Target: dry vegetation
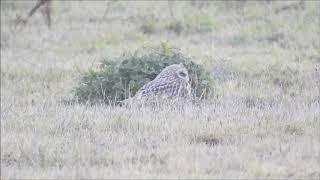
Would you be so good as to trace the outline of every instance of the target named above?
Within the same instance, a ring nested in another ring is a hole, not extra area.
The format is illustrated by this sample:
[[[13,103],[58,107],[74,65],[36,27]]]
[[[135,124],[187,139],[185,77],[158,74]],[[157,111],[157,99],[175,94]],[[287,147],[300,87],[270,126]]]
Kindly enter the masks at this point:
[[[109,3],[102,1],[52,1],[52,28],[48,29],[40,12],[35,13],[22,30],[17,33],[13,28],[16,14],[26,14],[35,3],[31,1],[1,1],[1,178],[100,178],[123,177],[155,177],[232,178],[313,178],[320,177],[320,45],[320,1],[306,1],[298,5],[298,1],[242,1],[238,2],[226,1],[202,2],[190,1],[170,3],[171,13],[167,1],[148,2],[144,1],[130,2],[120,1]],[[157,109],[116,107],[100,104],[88,105],[68,102],[73,98],[73,92],[82,74],[92,67],[98,66],[100,58],[117,56],[126,51],[132,51],[143,46],[159,45],[161,41],[180,48],[184,53],[192,56],[195,62],[205,64],[215,81],[215,96],[207,101],[196,104],[186,104],[181,108],[162,107]]]

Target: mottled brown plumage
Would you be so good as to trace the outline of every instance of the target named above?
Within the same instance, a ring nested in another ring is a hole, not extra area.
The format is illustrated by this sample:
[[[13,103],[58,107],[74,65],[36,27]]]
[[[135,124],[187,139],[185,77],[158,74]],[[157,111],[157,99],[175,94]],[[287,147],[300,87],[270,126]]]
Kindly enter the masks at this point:
[[[162,70],[162,72],[153,80],[144,85],[135,95],[135,97],[146,97],[150,96],[163,95],[170,96],[186,97],[191,95],[191,87],[189,83],[189,77],[187,69],[181,64],[174,64],[169,66]]]

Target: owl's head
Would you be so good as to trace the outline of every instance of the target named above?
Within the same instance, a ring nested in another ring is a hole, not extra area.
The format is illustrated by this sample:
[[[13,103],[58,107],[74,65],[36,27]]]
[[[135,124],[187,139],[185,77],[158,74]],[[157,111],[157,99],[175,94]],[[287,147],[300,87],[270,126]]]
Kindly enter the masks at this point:
[[[187,69],[186,69],[182,63],[180,63],[179,65],[178,63],[178,68],[176,73],[177,77],[187,82],[189,82],[189,77]]]
[[[159,77],[167,77],[181,80],[185,82],[189,82],[189,77],[187,69],[186,69],[182,63],[178,64],[174,64],[167,67],[159,74]]]

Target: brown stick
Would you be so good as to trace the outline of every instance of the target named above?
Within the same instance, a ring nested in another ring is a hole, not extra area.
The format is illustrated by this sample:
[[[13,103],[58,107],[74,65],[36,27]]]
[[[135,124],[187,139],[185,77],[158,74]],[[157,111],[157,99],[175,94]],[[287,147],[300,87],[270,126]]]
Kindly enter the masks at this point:
[[[296,9],[301,8],[303,9],[305,4],[306,3],[302,0],[297,3],[284,6],[275,10],[276,15],[277,14],[283,11],[291,9]]]
[[[51,6],[50,4],[51,0],[48,0],[47,3],[44,4],[44,7],[43,12],[42,10],[47,26],[48,24],[49,29],[51,26],[51,15],[50,17],[51,11]]]
[[[50,7],[50,3],[48,3],[52,0],[37,0],[37,2],[35,6],[31,9],[26,18],[22,18],[19,16],[17,17],[15,25],[16,27],[20,24],[25,25],[30,17],[35,13],[37,9],[38,9],[42,6],[44,6],[44,10],[45,20],[49,28],[51,25],[51,20],[50,13],[51,9]]]

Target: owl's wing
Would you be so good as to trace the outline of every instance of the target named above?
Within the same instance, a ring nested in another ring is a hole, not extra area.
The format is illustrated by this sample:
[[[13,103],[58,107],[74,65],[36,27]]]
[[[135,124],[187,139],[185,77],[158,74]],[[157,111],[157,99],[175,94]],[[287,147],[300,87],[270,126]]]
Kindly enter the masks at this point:
[[[156,80],[151,81],[143,86],[143,87],[139,89],[135,96],[136,97],[150,96],[153,95],[166,94],[170,96],[174,95],[175,91],[176,91],[179,89],[179,85],[176,83],[172,81],[170,82],[164,82],[160,80],[154,79]]]

